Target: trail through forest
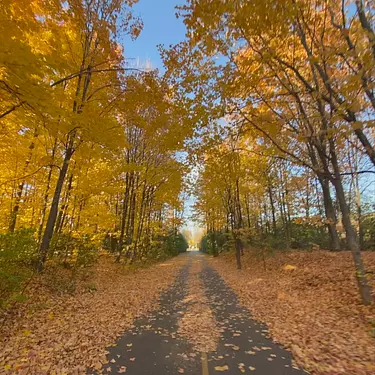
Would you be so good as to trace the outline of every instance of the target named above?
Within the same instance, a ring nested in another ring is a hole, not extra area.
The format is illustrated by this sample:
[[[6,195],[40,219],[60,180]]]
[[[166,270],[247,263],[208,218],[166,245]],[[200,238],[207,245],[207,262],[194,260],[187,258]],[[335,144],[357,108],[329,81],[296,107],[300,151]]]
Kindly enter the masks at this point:
[[[367,0],[250,0],[0,0],[0,375],[78,375],[90,373],[127,373],[139,375],[239,373],[337,375],[375,375],[375,2]],[[205,254],[182,254],[195,247]]]
[[[135,321],[131,328],[108,349],[107,362],[102,372],[114,374],[123,373],[134,375],[184,374],[195,375],[204,375],[222,373],[230,374],[249,373],[268,375],[297,375],[306,373],[293,364],[291,354],[279,345],[274,343],[270,337],[266,326],[251,319],[249,311],[239,304],[236,295],[208,263],[206,257],[196,251],[179,256],[184,258],[184,263],[173,285],[161,296],[159,308],[147,315]],[[191,289],[191,283],[196,287]]]

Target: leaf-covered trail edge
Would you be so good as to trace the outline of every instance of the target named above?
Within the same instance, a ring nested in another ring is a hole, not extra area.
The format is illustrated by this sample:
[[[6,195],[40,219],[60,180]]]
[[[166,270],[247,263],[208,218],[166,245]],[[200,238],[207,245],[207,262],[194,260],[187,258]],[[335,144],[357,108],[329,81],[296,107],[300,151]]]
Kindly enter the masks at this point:
[[[352,258],[349,252],[334,253],[325,251],[311,252],[296,252],[278,253],[263,260],[258,250],[252,249],[245,252],[242,271],[237,270],[233,254],[223,254],[216,258],[210,258],[210,265],[214,267],[238,296],[240,303],[248,308],[254,318],[267,324],[274,339],[291,350],[298,364],[313,374],[326,375],[369,375],[375,373],[375,314],[374,307],[365,307],[360,302],[352,269]],[[375,287],[375,253],[364,253],[363,257],[369,272],[368,277],[370,283]]]
[[[158,305],[159,295],[173,283],[178,272],[186,261],[185,255],[161,263],[132,271],[126,270],[123,266],[113,263],[113,259],[103,257],[93,270],[89,285],[95,286],[96,291],[87,290],[87,282],[80,282],[74,295],[57,295],[51,292],[46,275],[39,277],[30,288],[28,302],[20,305],[10,316],[3,316],[3,330],[0,335],[0,374],[66,374],[85,374],[88,367],[99,369],[107,361],[105,348],[111,345],[132,323],[136,318],[151,311]]]

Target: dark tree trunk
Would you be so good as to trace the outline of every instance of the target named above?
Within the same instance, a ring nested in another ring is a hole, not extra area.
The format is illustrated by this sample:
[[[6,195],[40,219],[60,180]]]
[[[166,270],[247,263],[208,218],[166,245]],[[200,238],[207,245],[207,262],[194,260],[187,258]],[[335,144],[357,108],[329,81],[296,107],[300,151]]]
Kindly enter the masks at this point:
[[[272,220],[273,234],[275,235],[277,231],[276,220],[275,208],[273,194],[271,185],[269,182],[268,187],[268,192],[271,206]]]
[[[69,178],[68,181],[68,187],[67,185],[65,196],[63,200],[63,203],[59,212],[56,223],[55,228],[55,232],[57,233],[61,233],[62,229],[63,229],[64,223],[67,213],[68,206],[71,190],[72,189],[73,173],[71,173]]]
[[[47,211],[48,201],[50,189],[51,181],[53,169],[52,164],[49,168],[47,179],[46,189],[45,190],[42,209],[40,222],[38,232],[38,243],[40,243],[43,229],[46,212]],[[55,140],[54,145],[52,151],[52,162],[54,162],[55,155],[57,146],[57,140]]]
[[[245,207],[246,211],[247,221],[248,228],[252,227],[251,226],[251,222],[250,213],[248,197],[246,197],[245,200]]]
[[[69,145],[66,151],[62,167],[60,171],[53,198],[45,229],[39,250],[39,261],[37,267],[37,271],[40,272],[43,270],[50,244],[51,239],[53,234],[57,216],[58,211],[58,207],[62,189],[67,172],[68,171],[69,163],[74,152],[73,145],[74,139],[74,135],[72,134],[69,141]]]
[[[242,247],[242,243],[241,239],[236,236],[235,240],[236,258],[237,265],[237,269],[242,269],[241,258]]]
[[[235,191],[234,204],[234,220],[235,224],[234,225],[235,229],[234,233],[235,245],[236,255],[237,269],[241,269],[242,268],[241,259],[241,255],[243,255],[243,244],[241,238],[241,234],[240,232],[242,228],[242,214],[240,201],[239,178],[237,178],[236,181]]]
[[[127,218],[129,202],[129,186],[130,180],[129,173],[126,173],[125,184],[126,182],[125,191],[122,207],[121,226],[120,232],[120,236],[118,246],[118,255],[116,259],[116,262],[120,262],[122,254],[124,244],[124,240],[125,230]]]

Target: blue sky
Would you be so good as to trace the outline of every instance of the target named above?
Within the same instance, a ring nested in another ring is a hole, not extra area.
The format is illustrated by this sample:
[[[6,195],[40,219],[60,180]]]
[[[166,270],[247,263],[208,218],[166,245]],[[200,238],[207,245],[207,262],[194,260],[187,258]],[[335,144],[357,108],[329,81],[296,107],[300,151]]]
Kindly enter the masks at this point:
[[[184,0],[139,0],[139,3],[133,7],[135,15],[140,16],[144,24],[143,30],[137,40],[133,42],[129,37],[123,38],[125,57],[139,60],[143,64],[149,59],[153,67],[163,71],[163,65],[156,45],[162,44],[167,47],[176,44],[185,38],[185,27],[181,18],[177,19],[175,15],[176,11],[174,6],[184,4]]]

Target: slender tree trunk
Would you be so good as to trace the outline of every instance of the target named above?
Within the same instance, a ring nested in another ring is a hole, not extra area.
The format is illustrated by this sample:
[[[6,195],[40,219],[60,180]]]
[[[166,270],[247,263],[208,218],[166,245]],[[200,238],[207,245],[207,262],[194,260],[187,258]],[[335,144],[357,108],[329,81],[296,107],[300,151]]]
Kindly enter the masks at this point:
[[[318,156],[322,164],[325,174],[321,173],[316,173],[318,180],[322,190],[323,200],[326,222],[327,227],[330,238],[331,246],[330,245],[332,251],[339,251],[341,247],[340,243],[340,239],[337,230],[337,219],[335,207],[334,207],[331,195],[328,176],[330,175],[329,168],[327,164],[325,148],[321,141],[319,139],[315,139],[313,143],[312,141],[308,144],[310,152],[309,151],[310,158],[314,167],[319,171],[320,167],[318,160]],[[320,106],[322,118],[325,118],[325,114],[323,110],[322,106]],[[318,153],[316,155],[315,149]]]
[[[290,227],[290,218],[286,201],[286,192],[287,190],[281,192],[281,204],[284,217],[284,225],[286,237],[287,245],[288,248],[290,245],[291,238]]]
[[[129,173],[126,173],[126,177],[125,180],[126,182],[125,191],[122,208],[121,224],[120,235],[118,246],[118,255],[116,259],[116,262],[120,262],[122,254],[124,243],[125,230],[127,219],[129,202],[130,178]]]
[[[142,192],[142,196],[139,209],[140,210],[139,215],[137,229],[135,239],[134,248],[134,252],[138,252],[138,245],[141,240],[142,235],[143,231],[144,222],[146,209],[148,196],[147,187],[145,181],[144,186]]]
[[[134,235],[135,229],[135,225],[136,211],[137,201],[136,197],[137,193],[136,187],[133,192],[132,202],[132,206],[133,208],[131,212],[130,222],[129,229],[129,234],[127,238],[127,241],[130,246],[133,242]],[[137,248],[133,248],[132,263],[137,257]]]
[[[361,196],[359,182],[359,178],[358,173],[354,173],[352,177],[354,188],[355,201],[358,230],[359,243],[360,249],[363,249],[364,239],[364,234],[362,222],[362,211]]]
[[[306,182],[306,202],[305,213],[307,218],[311,217],[310,216],[310,186],[309,175],[307,175]]]
[[[25,185],[25,181],[23,179],[18,186],[16,194],[15,205],[14,203],[13,209],[11,213],[9,224],[9,232],[12,233],[15,231],[16,223],[20,207],[21,200],[23,191]],[[38,136],[38,133],[36,128],[34,134],[34,138],[29,147],[27,158],[24,165],[23,171],[22,172],[25,176],[29,165],[31,161],[32,154],[35,147],[35,140]]]
[[[130,206],[127,226],[126,233],[126,243],[128,247],[127,256],[130,257],[130,246],[131,246],[133,242],[134,230],[135,219],[136,203],[137,183],[138,175],[134,175],[130,199]],[[132,256],[131,263],[135,258],[136,254],[134,252]]]
[[[320,184],[322,189],[325,212],[327,226],[331,242],[331,250],[336,251],[340,251],[340,239],[336,228],[337,220],[335,209],[332,200],[330,192],[329,183],[328,179],[323,177],[318,177]]]
[[[235,240],[236,258],[237,265],[237,269],[240,270],[242,269],[241,257],[242,245],[241,239],[236,235]]]
[[[53,169],[52,164],[49,168],[47,179],[46,189],[45,190],[42,209],[41,213],[41,217],[38,232],[38,243],[40,244],[43,229],[46,212],[47,211],[48,201],[50,189],[51,181]],[[57,145],[57,140],[56,138],[52,151],[52,162],[54,162]]]
[[[268,213],[267,206],[266,202],[264,202],[263,207],[265,219],[265,233],[267,234],[271,232],[270,223],[269,224]]]
[[[40,272],[43,270],[50,244],[51,239],[53,234],[58,211],[58,207],[62,189],[63,185],[68,169],[70,161],[74,152],[73,146],[74,138],[74,134],[71,134],[68,147],[66,151],[62,167],[60,171],[54,194],[43,237],[40,245],[39,252],[39,261],[37,267],[37,271]]]
[[[248,227],[250,230],[251,225],[251,221],[250,214],[249,204],[248,197],[246,197],[245,200],[245,205],[247,220]]]
[[[69,178],[68,181],[68,185],[66,189],[65,196],[63,200],[63,203],[59,212],[58,215],[55,227],[55,232],[57,233],[61,233],[64,223],[67,212],[70,194],[71,193],[73,177],[73,173],[71,173]]]
[[[236,257],[237,265],[237,269],[241,269],[242,268],[241,259],[241,255],[243,255],[243,243],[242,243],[240,230],[242,229],[242,215],[240,202],[239,179],[237,177],[236,182],[235,190],[234,205],[235,230],[234,233],[235,243]]]
[[[271,206],[272,220],[273,234],[276,235],[277,230],[276,221],[276,217],[275,210],[274,201],[271,184],[269,182],[268,187],[268,192]]]
[[[357,234],[351,222],[349,208],[347,204],[345,194],[342,183],[340,172],[333,140],[330,138],[330,148],[331,160],[335,176],[333,182],[335,189],[342,216],[342,220],[346,235],[347,242],[352,254],[353,260],[355,265],[356,277],[362,301],[366,305],[372,304],[371,288],[366,277],[366,273],[362,258],[358,241]]]

